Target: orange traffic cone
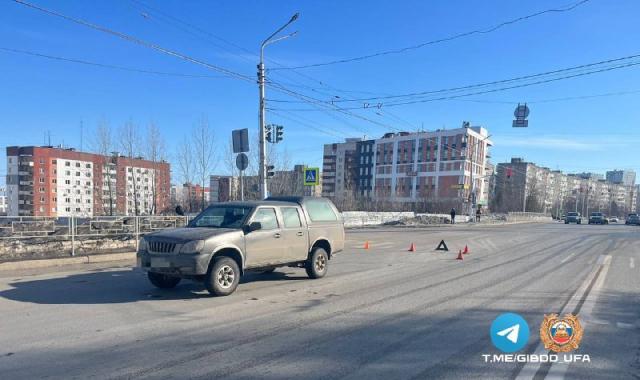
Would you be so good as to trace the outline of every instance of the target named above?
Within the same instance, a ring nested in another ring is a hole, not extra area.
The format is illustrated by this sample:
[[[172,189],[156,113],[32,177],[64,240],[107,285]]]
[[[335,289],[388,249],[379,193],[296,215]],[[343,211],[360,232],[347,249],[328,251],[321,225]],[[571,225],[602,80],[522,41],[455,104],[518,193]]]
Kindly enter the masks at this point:
[[[469,254],[470,252],[467,245],[465,245],[464,250],[462,253],[465,254]]]
[[[412,242],[408,250],[410,252],[415,252],[416,250],[415,244]]]
[[[459,250],[459,253],[456,259],[457,260],[463,260],[463,255],[462,250]]]
[[[366,250],[368,250],[370,247],[369,243],[370,242],[366,241],[363,248]]]

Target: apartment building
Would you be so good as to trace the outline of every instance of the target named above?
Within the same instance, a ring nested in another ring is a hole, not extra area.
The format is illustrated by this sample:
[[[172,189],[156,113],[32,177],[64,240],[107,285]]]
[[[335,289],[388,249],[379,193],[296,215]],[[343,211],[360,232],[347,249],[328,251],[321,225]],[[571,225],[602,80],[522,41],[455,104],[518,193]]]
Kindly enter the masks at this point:
[[[610,182],[598,173],[581,173],[565,174],[558,170],[553,170],[525,161],[521,158],[512,158],[510,162],[497,164],[494,195],[492,201],[492,209],[499,211],[525,211],[558,214],[563,211],[573,210],[586,214],[592,211],[599,211],[615,215],[622,215],[628,212],[636,212],[638,187]]]
[[[153,162],[139,158],[130,158],[117,155],[107,156],[47,146],[41,147],[32,146],[22,147],[15,146],[6,148],[7,156],[7,214],[11,216],[51,216],[55,217],[109,215],[148,215],[163,211],[169,207],[170,175],[169,163],[163,162]]]
[[[210,203],[211,197],[210,187],[203,187],[199,184],[186,183],[181,185],[175,185],[171,186],[171,203],[173,207],[179,205],[187,212],[198,212],[202,210],[203,204],[203,196],[204,198],[204,207]]]
[[[4,216],[7,215],[7,207],[6,188],[4,187],[0,187],[0,216]]]
[[[613,170],[606,172],[606,180],[613,183],[618,184],[622,184],[626,186],[634,186],[636,181],[636,175],[635,171],[631,170]]]
[[[454,129],[412,133],[406,132],[388,133],[376,140],[354,139],[346,139],[344,143],[328,144],[324,146],[323,169],[323,195],[339,201],[349,196],[388,201],[394,203],[447,202],[456,206],[471,199],[472,203],[487,204],[489,190],[487,170],[492,168],[489,162],[489,147],[493,144],[488,138],[488,131],[481,127],[465,127]]]

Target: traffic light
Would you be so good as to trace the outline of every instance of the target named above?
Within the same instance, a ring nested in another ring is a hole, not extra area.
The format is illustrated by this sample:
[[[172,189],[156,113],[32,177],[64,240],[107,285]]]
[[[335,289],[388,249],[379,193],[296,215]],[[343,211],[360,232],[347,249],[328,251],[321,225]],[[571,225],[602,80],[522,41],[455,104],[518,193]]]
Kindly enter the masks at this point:
[[[274,169],[275,169],[274,165],[268,165],[266,169],[267,169],[267,173],[266,174],[268,179],[273,177],[275,173],[274,174]]]
[[[273,142],[272,133],[272,126],[270,125],[266,125],[265,128],[265,140],[271,143]]]
[[[277,143],[283,140],[283,126],[277,125],[279,126],[275,126],[275,141],[273,142]]]

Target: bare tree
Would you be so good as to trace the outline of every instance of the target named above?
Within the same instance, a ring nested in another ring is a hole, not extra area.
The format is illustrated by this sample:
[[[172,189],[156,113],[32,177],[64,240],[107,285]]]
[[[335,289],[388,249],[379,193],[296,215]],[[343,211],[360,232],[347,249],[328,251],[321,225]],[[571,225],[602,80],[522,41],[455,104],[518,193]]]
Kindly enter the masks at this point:
[[[111,173],[115,170],[115,165],[112,161],[112,152],[116,149],[113,137],[113,132],[111,128],[105,120],[101,120],[98,124],[94,132],[90,142],[92,151],[93,151],[101,156],[101,164],[99,181],[97,181],[95,191],[99,192],[101,201],[102,213],[113,216],[115,211],[116,203],[115,173]]]
[[[140,212],[139,205],[139,192],[140,188],[138,182],[137,174],[135,169],[133,166],[133,159],[140,155],[140,145],[139,134],[136,127],[132,121],[127,121],[120,129],[120,146],[123,153],[129,160],[129,167],[125,175],[125,184],[128,184],[128,176],[131,175],[132,192],[129,192],[128,186],[125,186],[125,192],[128,204],[129,200],[129,196],[133,196],[134,210],[134,215],[138,216]]]
[[[201,211],[206,207],[205,196],[205,189],[207,180],[210,174],[215,168],[216,164],[215,149],[215,143],[214,134],[210,127],[207,117],[202,117],[194,129],[192,134],[193,146],[196,157],[196,171],[201,182],[202,189],[201,202]]]
[[[146,156],[152,163],[152,180],[151,184],[152,200],[150,214],[153,215],[158,212],[157,205],[159,178],[159,164],[166,159],[166,145],[163,137],[155,123],[151,122],[147,127]]]
[[[182,142],[181,141],[177,148],[177,159],[181,177],[183,184],[187,184],[189,186],[193,183],[196,170],[195,167],[195,162],[190,142],[185,136]],[[181,205],[186,208],[189,212],[193,211],[194,207],[193,201],[190,190],[185,201],[188,203]]]

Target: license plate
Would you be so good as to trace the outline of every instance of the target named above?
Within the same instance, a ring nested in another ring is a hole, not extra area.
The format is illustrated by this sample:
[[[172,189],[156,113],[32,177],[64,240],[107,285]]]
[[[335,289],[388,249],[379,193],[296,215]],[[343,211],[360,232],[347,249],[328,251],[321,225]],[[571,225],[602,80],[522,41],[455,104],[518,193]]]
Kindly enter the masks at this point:
[[[152,258],[150,262],[152,268],[165,268],[170,267],[170,264],[168,260],[159,258]]]

